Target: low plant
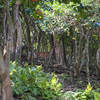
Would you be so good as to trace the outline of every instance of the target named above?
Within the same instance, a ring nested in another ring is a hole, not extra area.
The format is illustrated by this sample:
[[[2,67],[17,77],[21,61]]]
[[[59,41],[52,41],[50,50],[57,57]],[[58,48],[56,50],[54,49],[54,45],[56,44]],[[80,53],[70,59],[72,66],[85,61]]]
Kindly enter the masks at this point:
[[[20,66],[19,66],[17,62],[10,62],[10,73],[11,83],[13,94],[13,96],[18,96],[22,99],[20,100],[39,100],[36,98],[41,98],[43,100],[100,100],[100,94],[98,92],[100,91],[94,91],[90,85],[91,84],[88,84],[86,89],[84,90],[79,90],[78,88],[78,90],[74,92],[70,91],[68,91],[63,94],[62,95],[61,87],[62,87],[60,83],[58,83],[58,79],[57,78],[54,74],[55,73],[48,74],[50,73],[44,73],[44,71],[43,71],[41,66],[32,67],[34,66],[32,65],[28,65],[26,62],[25,66],[27,67],[24,68]],[[99,87],[98,90],[100,90]]]
[[[36,100],[36,98],[40,97],[44,100],[62,100],[61,97],[62,99],[61,85],[58,81],[56,77],[53,73],[51,74],[47,73],[43,73],[45,72],[43,71],[41,66],[32,67],[34,66],[32,65],[28,65],[26,62],[25,66],[27,67],[23,68],[20,66],[19,66],[17,62],[10,62],[10,73],[11,83],[13,94],[15,97],[16,95],[21,97],[22,99],[23,100]]]
[[[66,74],[62,74],[60,75],[63,79],[64,80],[69,76]]]
[[[93,90],[92,91],[92,86],[91,88],[90,84],[88,84],[86,89],[84,90],[79,90],[78,88],[78,90],[74,92],[70,91],[65,92],[64,95],[64,100],[100,100],[100,94],[96,92]]]

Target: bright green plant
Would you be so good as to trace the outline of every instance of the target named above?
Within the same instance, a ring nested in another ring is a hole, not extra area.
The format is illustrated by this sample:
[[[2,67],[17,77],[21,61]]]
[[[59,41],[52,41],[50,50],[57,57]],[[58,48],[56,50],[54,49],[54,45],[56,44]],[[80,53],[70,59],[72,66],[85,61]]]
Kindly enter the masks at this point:
[[[95,100],[100,100],[100,93],[94,92],[93,91]]]
[[[44,73],[41,66],[32,67],[34,66],[32,65],[28,65],[27,63],[25,64],[26,66],[27,67],[23,68],[20,66],[15,62],[10,62],[10,73],[11,83],[12,87],[13,95],[20,95],[23,100],[31,98],[30,100],[35,100],[35,98],[39,96],[44,100],[61,100],[62,95],[61,90],[61,85],[62,84],[58,83],[57,79],[53,73],[52,74],[46,73]]]
[[[69,91],[64,94],[65,100],[94,100],[94,95],[92,91],[92,87],[89,85],[91,84],[89,84],[86,89],[85,91],[79,90],[75,92]]]
[[[75,92],[69,91],[64,94],[64,100],[100,100],[100,94],[98,93],[91,89],[93,88],[89,85],[91,84],[88,84],[86,89],[84,90],[79,90],[79,89]]]

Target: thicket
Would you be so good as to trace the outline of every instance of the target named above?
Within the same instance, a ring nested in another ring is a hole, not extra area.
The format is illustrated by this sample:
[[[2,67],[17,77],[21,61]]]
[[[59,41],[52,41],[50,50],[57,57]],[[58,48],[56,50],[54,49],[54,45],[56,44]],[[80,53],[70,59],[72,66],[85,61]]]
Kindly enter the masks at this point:
[[[10,74],[12,89],[14,97],[15,96],[19,96],[23,99],[21,100],[36,100],[34,99],[40,97],[44,100],[62,100],[61,97],[62,99],[61,85],[62,84],[58,83],[57,77],[52,73],[51,74],[49,73],[44,73],[44,71],[43,71],[41,66],[32,67],[34,66],[30,65],[26,64],[28,63],[24,64],[27,66],[24,68],[23,68],[20,66],[18,66],[18,63],[14,62],[10,62]]]
[[[20,66],[19,66],[17,62],[10,62],[10,72],[11,84],[14,98],[16,96],[21,98],[21,100],[38,100],[40,98],[44,100],[98,100],[100,99],[100,95],[99,93],[94,91],[90,85],[89,83],[87,87],[85,90],[79,90],[79,89],[76,91],[75,92],[71,91],[66,91],[64,94],[62,90],[63,90],[62,86],[58,81],[58,80],[57,76],[53,73],[49,74],[51,73],[45,73],[42,68],[41,66],[37,66],[33,67],[33,65],[28,65],[26,62],[25,66],[27,66],[24,68]]]

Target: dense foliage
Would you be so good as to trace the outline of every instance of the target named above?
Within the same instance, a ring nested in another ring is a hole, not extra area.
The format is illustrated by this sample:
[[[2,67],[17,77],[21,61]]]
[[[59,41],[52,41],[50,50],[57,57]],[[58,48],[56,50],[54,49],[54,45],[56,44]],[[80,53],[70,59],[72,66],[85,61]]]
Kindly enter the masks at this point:
[[[99,100],[100,96],[100,94],[94,91],[90,85],[90,83],[85,90],[79,90],[78,88],[78,90],[74,92],[70,91],[66,91],[63,95],[61,88],[61,84],[56,80],[58,80],[56,76],[52,73],[51,74],[47,73],[43,73],[45,72],[43,71],[41,66],[32,67],[34,66],[32,65],[28,65],[26,62],[26,66],[27,67],[23,68],[20,66],[18,66],[18,63],[14,62],[10,62],[10,72],[11,70],[10,74],[11,82],[12,86],[13,96],[18,96],[23,100],[27,99],[30,100],[38,100],[38,98],[42,98],[44,100]]]
[[[6,98],[12,93],[8,91],[11,89],[10,85],[10,79],[11,77],[11,84],[14,97],[18,97],[24,100],[26,99],[29,100],[43,99],[44,100],[83,100],[99,100],[100,94],[92,90],[92,86],[88,85],[86,90],[71,92],[73,91],[68,91],[63,94],[63,90],[68,90],[62,88],[62,85],[58,81],[58,79],[54,73],[51,72],[55,71],[56,74],[60,74],[64,73],[62,76],[66,83],[62,82],[62,84],[66,85],[68,77],[72,82],[73,87],[74,83],[73,79],[76,77],[81,80],[85,79],[86,83],[92,83],[94,77],[96,81],[92,84],[98,85],[95,87],[98,88],[100,81],[98,81],[98,76],[100,76],[100,0],[0,0],[0,53],[1,51],[0,60],[0,70],[3,74],[0,75],[2,79],[0,85],[2,88],[0,92],[2,93],[2,98],[4,91]],[[41,66],[36,66],[42,64],[44,69],[48,69],[49,74],[44,72]],[[5,78],[3,73],[9,72],[9,67],[10,69],[10,78],[8,73]],[[10,62],[10,67],[9,66],[9,60],[16,61],[17,62]],[[86,84],[83,81],[78,84]],[[33,62],[35,66],[29,65]],[[20,66],[22,63],[24,67]],[[9,83],[7,79],[7,77],[9,79]],[[6,85],[6,80],[8,83]],[[6,89],[7,86],[9,89]],[[7,94],[6,91],[7,90]]]
[[[100,98],[100,94],[96,92],[93,90],[92,91],[92,86],[91,88],[90,84],[88,84],[86,89],[84,90],[79,90],[78,88],[78,90],[74,92],[70,91],[67,91],[64,95],[65,100],[99,100]]]
[[[53,73],[49,74],[50,73],[44,73],[44,72],[41,67],[42,66],[38,66],[34,67],[31,65],[27,65],[27,64],[26,62],[26,66],[27,67],[23,68],[20,66],[18,66],[18,63],[14,62],[10,62],[10,75],[12,87],[13,94],[14,96],[19,95],[24,100],[26,99],[31,100],[36,100],[34,99],[40,97],[44,100],[61,100],[62,96],[61,88],[61,84],[57,82],[57,78],[56,77]]]

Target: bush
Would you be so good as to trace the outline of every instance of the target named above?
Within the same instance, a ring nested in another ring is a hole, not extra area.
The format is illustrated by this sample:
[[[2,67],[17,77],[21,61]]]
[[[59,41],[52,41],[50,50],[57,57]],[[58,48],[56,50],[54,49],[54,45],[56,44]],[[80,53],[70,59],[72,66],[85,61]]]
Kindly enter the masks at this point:
[[[98,93],[93,90],[92,91],[92,87],[90,85],[89,83],[86,89],[87,90],[77,90],[76,92],[68,91],[64,93],[64,100],[100,100],[100,94]]]
[[[27,67],[23,68],[20,66],[18,66],[18,63],[14,62],[10,62],[10,72],[11,84],[14,97],[15,95],[20,96],[23,100],[27,99],[25,100],[36,100],[36,98],[40,97],[44,100],[62,100],[61,84],[57,82],[57,80],[56,76],[52,73],[53,74],[46,73],[45,74],[41,67],[41,66],[32,67],[34,66],[32,65],[28,65],[27,63],[25,64],[26,66]]]

